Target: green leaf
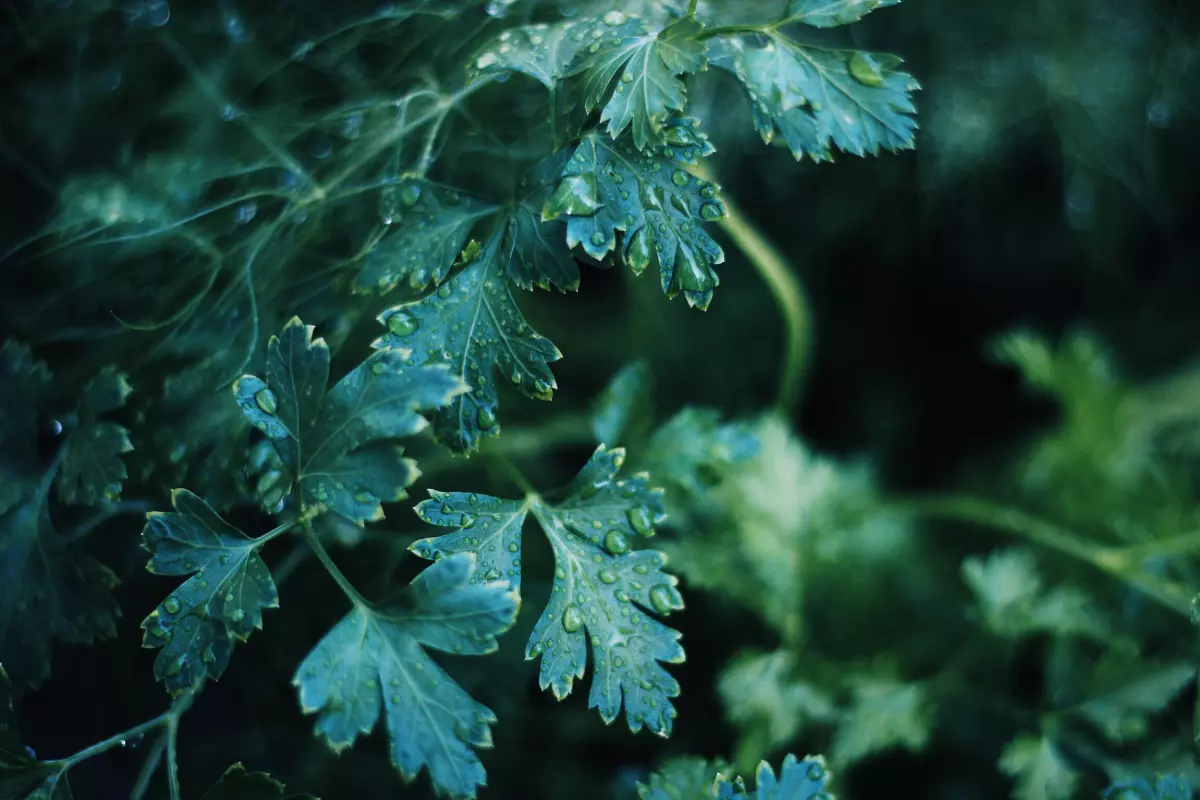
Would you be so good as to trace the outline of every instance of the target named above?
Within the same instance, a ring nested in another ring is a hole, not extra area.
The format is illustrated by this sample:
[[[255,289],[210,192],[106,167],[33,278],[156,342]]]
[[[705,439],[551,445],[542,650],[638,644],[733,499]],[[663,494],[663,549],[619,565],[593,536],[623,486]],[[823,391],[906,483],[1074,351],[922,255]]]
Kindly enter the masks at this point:
[[[829,796],[825,790],[831,775],[821,756],[808,756],[799,761],[790,753],[784,758],[778,779],[769,764],[764,761],[759,764],[755,777],[756,788],[753,792],[746,790],[740,777],[732,780],[720,774],[713,788],[713,795],[718,798],[744,798],[748,800],[826,800]]]
[[[1184,661],[1159,663],[1140,654],[1115,652],[1107,654],[1096,663],[1085,688],[1087,699],[1076,706],[1078,713],[1090,722],[1100,734],[1116,745],[1136,741],[1146,736],[1152,716],[1161,712],[1196,676],[1195,665]]]
[[[1184,774],[1159,775],[1153,784],[1145,778],[1138,778],[1116,784],[1107,789],[1103,795],[1104,800],[1192,800],[1194,796],[1190,782]]]
[[[265,381],[247,374],[234,383],[234,394],[248,420],[273,440],[285,470],[266,473],[270,479],[260,480],[259,489],[267,497],[282,497],[287,486],[298,487],[302,507],[326,509],[358,525],[383,518],[382,503],[401,500],[419,472],[394,441],[422,430],[429,422],[417,412],[440,408],[465,391],[467,387],[443,366],[410,366],[410,351],[399,349],[376,352],[327,391],[330,352],[323,339],[312,339],[313,329],[294,317],[279,336],[270,338]]]
[[[35,360],[27,349],[7,342],[0,350],[0,456],[0,588],[0,660],[17,686],[37,687],[48,677],[54,638],[76,644],[91,644],[97,636],[112,637],[120,610],[111,593],[119,581],[111,571],[87,555],[67,547],[52,525],[47,500],[56,469],[43,470],[37,452],[38,404],[48,390],[51,375],[43,363]],[[65,460],[66,450],[61,450],[58,457]]]
[[[371,732],[383,708],[389,735],[392,761],[406,780],[411,780],[426,767],[436,788],[456,797],[475,797],[477,787],[485,783],[486,774],[473,749],[491,746],[490,726],[496,719],[493,712],[467,695],[427,654],[426,648],[471,656],[489,653],[497,649],[496,637],[512,626],[519,604],[517,593],[501,582],[473,585],[468,581],[475,570],[475,558],[466,554],[444,558],[423,571],[410,585],[405,602],[371,608],[359,606],[339,622],[305,658],[294,678],[304,712],[317,714],[316,730],[336,752],[349,747],[360,734]]]
[[[650,397],[650,366],[645,360],[626,364],[613,378],[598,399],[592,411],[591,424],[593,435],[597,443],[609,446],[626,443],[624,438],[639,417],[649,415]]]
[[[102,498],[110,501],[119,499],[123,483],[128,474],[120,455],[134,450],[127,429],[113,422],[100,419],[102,415],[112,412],[123,406],[131,390],[125,375],[111,367],[106,367],[85,388],[80,401],[77,424],[66,439],[66,451],[57,478],[58,496],[64,503],[94,505]]]
[[[531,328],[515,302],[500,264],[503,233],[497,230],[482,250],[474,242],[463,252],[464,267],[434,293],[417,302],[388,308],[377,318],[389,330],[372,344],[384,354],[399,353],[412,364],[447,364],[454,379],[471,388],[465,393],[456,392],[434,417],[434,433],[438,440],[459,453],[477,450],[481,437],[499,435],[497,381],[497,373],[530,398],[549,400],[557,384],[548,365],[562,356],[554,345]]]
[[[625,140],[615,142],[593,131],[585,135],[562,173],[563,180],[543,208],[542,217],[548,220],[567,216],[567,242],[572,248],[581,243],[586,254],[600,261],[617,248],[617,232],[623,235],[621,258],[639,275],[652,264],[658,266],[662,288],[670,298],[682,292],[690,305],[706,308],[719,281],[713,265],[723,263],[725,254],[704,228],[704,223],[718,220],[726,214],[715,185],[702,180],[685,170],[678,160],[691,160],[711,151],[691,120],[675,119],[664,134],[681,144],[657,149],[653,154],[641,154]]]
[[[678,76],[706,69],[705,44],[696,38],[704,26],[691,17],[681,18],[654,32],[642,19],[626,18],[619,14],[605,17],[613,23],[607,31],[597,26],[589,32],[591,43],[579,50],[573,61],[563,72],[564,77],[581,76],[584,110],[590,113],[609,97],[601,116],[601,122],[607,122],[608,135],[615,139],[630,127],[635,148],[644,150],[662,139],[665,124],[672,111],[682,112],[685,107],[685,88]],[[619,72],[620,78],[609,96],[609,90]]]
[[[653,433],[647,447],[646,469],[661,479],[674,485],[684,493],[699,496],[708,491],[731,466],[752,459],[759,452],[760,442],[751,425],[741,421],[723,422],[720,411],[712,408],[686,407],[679,411]]]
[[[678,663],[685,659],[678,632],[655,620],[650,613],[665,615],[684,606],[675,577],[661,571],[666,558],[657,551],[631,549],[638,536],[652,536],[654,526],[663,520],[661,490],[650,488],[645,474],[617,480],[625,451],[600,446],[567,490],[567,497],[554,505],[534,494],[519,502],[474,495],[437,493],[416,507],[417,514],[432,524],[462,527],[457,533],[416,541],[409,549],[427,559],[465,552],[479,553],[473,580],[520,581],[520,529],[527,513],[533,514],[550,542],[557,565],[550,600],[535,626],[526,649],[526,658],[541,658],[539,682],[560,700],[570,693],[574,679],[584,676],[589,641],[593,656],[593,677],[588,706],[598,708],[605,722],[613,721],[624,707],[629,727],[636,732],[644,726],[663,736],[669,735],[675,711],[669,699],[678,695],[679,685],[659,662]]]
[[[171,594],[142,622],[144,648],[162,648],[155,661],[154,672],[174,696],[209,678],[218,679],[228,664],[234,640],[245,641],[254,630],[262,627],[262,610],[278,606],[278,594],[268,568],[257,553],[268,537],[256,541],[223,520],[208,504],[192,493],[178,488],[171,494],[175,512],[150,512],[143,533],[143,547],[153,555],[146,567],[151,573],[170,576],[193,575]]]
[[[787,21],[797,22],[816,27],[827,28],[850,24],[858,21],[874,10],[898,4],[901,0],[791,0],[787,10]]]
[[[770,653],[749,652],[738,655],[719,676],[717,688],[730,720],[765,751],[773,749],[793,739],[798,732],[813,722],[828,722],[835,719],[837,710],[831,697],[821,689],[802,680],[793,651],[781,649]]]
[[[853,690],[853,703],[849,712],[840,723],[832,742],[830,755],[836,764],[847,766],[868,756],[895,747],[916,751],[922,750],[928,741],[932,724],[930,704],[924,688],[917,684],[907,684],[881,677],[870,677],[857,680]]]
[[[709,46],[712,64],[731,72],[742,82],[750,98],[755,127],[767,144],[778,134],[798,161],[806,154],[816,161],[830,161],[834,147],[859,156],[878,154],[881,149],[897,150],[914,148],[917,127],[911,93],[921,88],[912,76],[898,69],[902,61],[896,56],[844,50],[831,50],[800,44],[773,33],[765,45],[748,44],[740,39],[716,40]]]
[[[14,706],[14,687],[2,663],[0,665],[0,798],[7,800],[23,800],[28,797],[37,800],[71,800],[72,794],[64,771],[38,762],[21,738]]]
[[[560,293],[578,290],[580,279],[579,268],[566,242],[566,223],[562,221],[542,221],[541,210],[551,191],[558,183],[564,167],[570,156],[570,151],[562,151],[536,165],[522,180],[520,196],[509,208],[504,221],[506,228],[500,258],[505,264],[505,274],[520,287],[530,290],[534,285],[545,289],[553,285]]]
[[[528,75],[551,90],[567,65],[571,63],[578,51],[594,40],[588,34],[593,30],[603,30],[595,19],[579,20],[567,20],[553,25],[536,24],[507,29],[487,45],[472,59],[467,68],[468,82],[472,83],[484,76],[501,76],[515,72]]]
[[[1021,735],[1005,746],[999,761],[999,769],[1016,780],[1012,796],[1017,800],[1068,800],[1073,797],[1079,777],[1063,757],[1053,742],[1049,738]]]
[[[495,206],[444,187],[415,179],[385,190],[381,215],[386,232],[365,257],[352,286],[355,292],[387,294],[403,280],[416,291],[441,283],[445,278],[475,225],[496,210]]]
[[[284,785],[263,772],[248,772],[240,762],[229,767],[219,781],[204,794],[202,800],[283,800],[285,789]],[[309,795],[287,795],[288,800],[317,800]]]
[[[656,773],[652,774],[647,784],[638,783],[638,792],[639,800],[696,800],[714,797],[713,785],[717,774],[726,768],[726,764],[695,757],[681,757],[672,759],[663,764]]]

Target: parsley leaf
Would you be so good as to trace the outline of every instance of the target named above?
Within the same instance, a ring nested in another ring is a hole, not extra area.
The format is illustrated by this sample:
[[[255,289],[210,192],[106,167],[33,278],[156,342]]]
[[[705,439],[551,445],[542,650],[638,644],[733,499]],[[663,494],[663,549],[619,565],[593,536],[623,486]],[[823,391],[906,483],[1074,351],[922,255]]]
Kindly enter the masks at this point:
[[[705,44],[696,38],[704,26],[691,17],[680,18],[658,31],[650,30],[642,19],[607,16],[614,23],[607,32],[598,26],[591,29],[589,38],[593,40],[587,47],[581,48],[563,73],[563,77],[581,76],[584,110],[590,113],[603,102],[619,72],[620,76],[601,115],[601,122],[607,122],[607,133],[615,139],[630,127],[635,148],[642,151],[661,140],[665,123],[673,110],[681,112],[685,109],[685,88],[678,76],[706,69]]]
[[[902,59],[891,55],[842,50],[830,50],[798,43],[772,32],[766,45],[748,44],[742,39],[715,40],[709,45],[712,64],[733,73],[744,85],[751,101],[754,124],[765,142],[770,143],[778,133],[797,160],[808,154],[814,161],[830,161],[834,147],[859,156],[878,154],[881,149],[897,150],[914,148],[916,124],[911,93],[921,87],[912,76],[898,69]]]
[[[563,150],[537,164],[524,178],[521,185],[521,196],[509,206],[504,223],[507,229],[499,258],[506,264],[505,272],[510,280],[526,290],[536,286],[545,289],[552,285],[560,292],[574,291],[578,289],[580,278],[579,268],[565,240],[566,223],[561,221],[544,221],[540,219],[541,211],[551,191],[557,184],[570,153]]]
[[[1068,800],[1073,797],[1078,780],[1078,775],[1067,762],[1054,743],[1049,738],[1021,735],[1005,746],[999,761],[999,768],[1017,781],[1012,796],[1018,800]]]
[[[715,776],[725,768],[724,764],[694,757],[682,757],[669,760],[655,773],[651,775],[647,784],[638,783],[638,800],[691,800],[712,797]]]
[[[372,344],[384,354],[397,353],[414,364],[447,364],[454,379],[471,388],[465,393],[455,392],[434,417],[434,432],[437,439],[459,453],[477,450],[481,437],[498,435],[496,373],[502,375],[528,397],[549,400],[557,385],[548,365],[562,356],[554,345],[531,328],[515,303],[501,264],[503,229],[495,231],[483,248],[473,242],[462,254],[463,269],[423,300],[386,309],[377,319],[389,330]]]
[[[383,518],[382,503],[400,500],[419,472],[392,441],[416,433],[429,424],[418,412],[443,407],[467,388],[444,367],[416,367],[405,365],[411,353],[401,349],[378,351],[327,390],[330,355],[324,339],[312,339],[313,329],[294,317],[269,343],[266,380],[247,374],[234,383],[233,391],[246,417],[274,442],[284,468],[259,490],[291,485],[299,489],[300,503],[311,508],[325,508],[357,525]]]
[[[1190,782],[1184,774],[1160,775],[1153,784],[1145,778],[1138,778],[1116,784],[1106,790],[1103,796],[1104,800],[1192,800],[1193,794]]]
[[[571,248],[581,243],[586,254],[600,261],[617,248],[616,232],[623,232],[622,259],[639,275],[649,266],[658,264],[663,291],[671,298],[682,291],[689,304],[707,309],[719,280],[713,266],[724,262],[724,253],[702,225],[722,218],[726,210],[717,196],[718,188],[683,169],[679,161],[692,161],[712,150],[705,139],[695,129],[694,120],[674,119],[664,134],[671,143],[648,154],[639,153],[627,140],[613,141],[594,131],[585,135],[561,174],[563,179],[542,210],[545,221],[567,216],[567,242]]]
[[[791,0],[787,10],[787,21],[797,22],[816,27],[829,28],[854,23],[876,9],[897,4],[901,0]]]
[[[262,628],[262,610],[278,606],[278,595],[271,574],[257,552],[270,537],[252,539],[222,519],[207,503],[189,491],[178,489],[171,494],[175,512],[150,512],[143,534],[143,547],[153,554],[146,570],[159,575],[193,575],[171,594],[142,622],[144,648],[162,648],[154,663],[155,678],[163,681],[173,696],[208,678],[218,679],[228,665],[234,639],[244,642],[254,630]]]
[[[229,767],[218,782],[204,794],[202,800],[281,800],[285,797],[283,784],[271,778],[266,772],[248,772],[240,762]],[[316,800],[309,795],[287,795],[288,800]]]
[[[830,757],[839,765],[847,766],[866,757],[893,747],[899,747],[918,752],[926,746],[929,740],[932,725],[930,702],[926,691],[920,684],[904,683],[881,676],[864,677],[853,680],[853,704],[837,728],[831,747]]]
[[[435,787],[454,796],[474,797],[478,786],[486,782],[486,772],[472,748],[491,746],[490,726],[496,719],[493,712],[467,695],[427,654],[426,648],[466,655],[482,655],[496,650],[496,637],[512,626],[519,604],[517,593],[501,582],[473,586],[468,580],[475,569],[475,557],[466,554],[443,559],[424,570],[410,585],[405,602],[373,608],[358,606],[334,626],[302,662],[294,679],[304,712],[317,714],[316,730],[336,752],[350,746],[361,733],[369,733],[377,722],[382,705],[390,737],[392,761],[407,781],[427,767]]]
[[[822,800],[826,797],[825,788],[830,777],[823,758],[819,756],[808,756],[798,761],[794,755],[789,754],[784,758],[778,778],[767,761],[760,762],[755,773],[756,790],[752,792],[745,788],[740,777],[732,780],[723,775],[718,775],[714,788],[715,798],[743,798],[747,800]]]
[[[626,442],[626,438],[643,418],[648,415],[650,403],[650,365],[643,360],[626,364],[613,378],[598,398],[592,411],[591,427],[596,443],[612,446]]]
[[[673,576],[661,571],[666,556],[656,551],[631,549],[636,537],[653,535],[653,526],[664,519],[661,490],[650,488],[644,473],[620,481],[616,477],[624,458],[624,450],[599,447],[568,488],[565,500],[551,504],[536,494],[519,501],[464,494],[435,493],[416,507],[417,514],[432,524],[462,528],[453,534],[416,541],[409,549],[426,559],[464,552],[478,553],[473,579],[481,581],[505,580],[517,585],[520,578],[520,529],[527,513],[532,513],[550,542],[556,563],[552,594],[526,646],[526,658],[541,658],[539,682],[560,700],[570,693],[575,678],[584,676],[589,641],[593,652],[593,676],[589,701],[607,723],[617,718],[623,703],[630,728],[636,732],[644,726],[663,736],[669,735],[675,711],[669,699],[678,695],[679,685],[659,662],[678,663],[685,659],[678,632],[655,620],[648,612],[665,615],[684,606]]]
[[[98,418],[123,406],[131,390],[125,375],[108,366],[86,386],[82,395],[78,412],[78,422],[65,441],[66,452],[57,477],[58,498],[64,502],[93,505],[102,497],[108,500],[119,500],[123,481],[128,477],[121,455],[134,450],[127,429],[113,422]]]
[[[476,223],[494,212],[496,206],[426,181],[410,180],[384,191],[382,217],[387,230],[367,255],[353,285],[356,292],[386,294],[403,280],[416,290],[442,283]]]
[[[0,663],[0,798],[34,798],[41,800],[71,800],[71,791],[64,771],[42,764],[36,760],[21,738],[14,706],[14,687],[4,667]]]
[[[485,76],[501,76],[514,72],[528,75],[551,89],[580,49],[593,40],[587,35],[593,30],[602,30],[595,19],[567,20],[556,25],[536,24],[504,30],[496,39],[489,43],[472,59],[467,68],[468,82],[473,82]]]
[[[67,547],[54,528],[47,503],[50,486],[57,470],[53,467],[42,474],[37,455],[37,403],[46,395],[51,373],[24,348],[7,342],[0,350],[0,415],[0,587],[0,661],[18,686],[38,687],[48,675],[54,637],[76,644],[91,644],[97,636],[113,636],[120,609],[110,592],[118,583],[115,574],[91,557]],[[59,451],[59,466],[68,454],[65,449]]]

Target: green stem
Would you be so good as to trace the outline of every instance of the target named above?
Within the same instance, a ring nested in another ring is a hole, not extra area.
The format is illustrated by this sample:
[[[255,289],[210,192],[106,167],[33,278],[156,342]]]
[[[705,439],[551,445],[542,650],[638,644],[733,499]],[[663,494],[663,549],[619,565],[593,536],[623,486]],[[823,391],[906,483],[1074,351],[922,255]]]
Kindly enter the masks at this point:
[[[1165,608],[1190,619],[1192,611],[1191,595],[1183,586],[1148,574],[1132,564],[1123,550],[1095,545],[1067,530],[1030,516],[1018,510],[984,500],[970,497],[944,496],[902,503],[898,507],[922,516],[975,524],[1010,533],[1088,564],[1142,592]]]
[[[751,33],[758,34],[769,35],[775,26],[751,25],[728,25],[715,27],[701,32],[696,38],[701,41],[724,35],[731,35]]]
[[[811,344],[810,315],[803,288],[791,266],[786,259],[737,207],[726,195],[722,195],[727,214],[718,223],[767,284],[782,314],[786,332],[783,361],[780,372],[780,382],[776,405],[785,416],[790,416],[798,403],[803,375]],[[701,165],[696,171],[702,177],[715,183],[711,172]]]
[[[148,754],[130,795],[130,800],[140,800],[144,797],[150,782],[161,760],[167,744],[166,736],[159,736]]]
[[[314,553],[322,565],[355,606],[364,610],[369,610],[371,605],[355,588],[337,566],[332,559],[312,527],[311,521],[305,520],[303,527],[305,538]]]
[[[695,18],[698,2],[698,0],[689,0],[689,4],[687,12],[687,15],[692,18]]]
[[[531,482],[527,480],[509,457],[502,453],[484,453],[486,457],[499,467],[516,486],[529,497],[537,497],[537,492]]]
[[[166,734],[167,744],[167,761],[168,785],[170,800],[182,800],[178,770],[177,747],[177,738],[179,718],[173,715],[167,721],[167,730]]]
[[[178,697],[167,711],[149,720],[85,748],[66,758],[42,762],[43,766],[54,768],[63,773],[84,761],[114,749],[126,746],[127,742],[160,727],[169,727],[178,723],[178,719],[188,710],[194,697],[194,691],[186,691]]]

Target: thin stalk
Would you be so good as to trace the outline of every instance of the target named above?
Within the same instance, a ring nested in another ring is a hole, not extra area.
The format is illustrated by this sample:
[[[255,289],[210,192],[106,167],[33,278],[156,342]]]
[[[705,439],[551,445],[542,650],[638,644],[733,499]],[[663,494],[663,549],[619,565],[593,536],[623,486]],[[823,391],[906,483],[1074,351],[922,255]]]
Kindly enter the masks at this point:
[[[502,453],[485,453],[485,457],[491,461],[523,492],[530,497],[538,496],[536,490],[530,481],[529,482],[508,456]]]
[[[165,751],[167,743],[166,737],[160,735],[155,741],[142,767],[130,796],[130,800],[142,800],[149,787],[150,781],[155,773]]]
[[[357,590],[336,565],[313,529],[310,521],[305,520],[303,527],[305,538],[313,552],[326,570],[355,606],[364,610],[369,610],[372,606]]]
[[[167,761],[168,785],[170,800],[182,800],[178,770],[177,748],[178,716],[172,716],[168,719],[166,736],[167,744]]]
[[[689,4],[687,12],[688,16],[693,18],[695,17],[698,3],[698,0],[689,0]]]
[[[766,283],[781,312],[785,328],[785,341],[776,406],[786,416],[790,416],[798,403],[803,376],[811,344],[810,314],[803,288],[791,265],[766,237],[761,233],[726,195],[721,195],[727,213],[718,223]],[[716,183],[710,171],[702,166],[695,171],[702,177]]]
[[[984,500],[970,497],[945,496],[903,503],[898,508],[923,516],[976,524],[1012,534],[1085,563],[1142,592],[1165,608],[1190,619],[1192,614],[1192,597],[1185,587],[1150,575],[1133,565],[1120,549],[1098,546],[1067,530],[1030,516],[1018,510]]]

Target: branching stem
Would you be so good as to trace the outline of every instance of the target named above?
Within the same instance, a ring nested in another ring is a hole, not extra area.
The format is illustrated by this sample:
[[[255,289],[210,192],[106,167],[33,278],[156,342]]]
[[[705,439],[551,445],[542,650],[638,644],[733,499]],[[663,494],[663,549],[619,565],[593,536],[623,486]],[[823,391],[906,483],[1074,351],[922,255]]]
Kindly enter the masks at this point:
[[[369,610],[372,606],[358,591],[337,566],[330,556],[314,530],[310,520],[303,523],[305,538],[313,552],[326,570],[355,606],[364,610]]]

